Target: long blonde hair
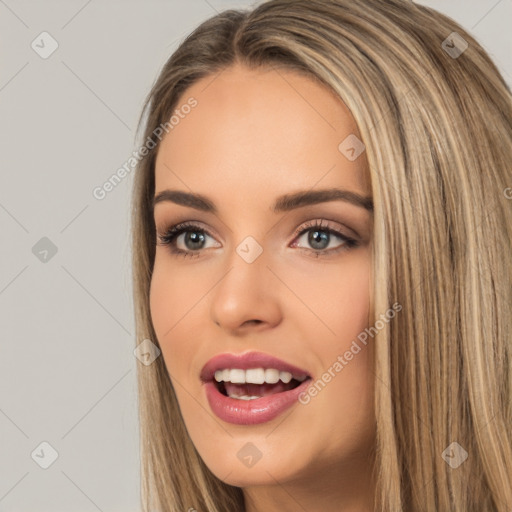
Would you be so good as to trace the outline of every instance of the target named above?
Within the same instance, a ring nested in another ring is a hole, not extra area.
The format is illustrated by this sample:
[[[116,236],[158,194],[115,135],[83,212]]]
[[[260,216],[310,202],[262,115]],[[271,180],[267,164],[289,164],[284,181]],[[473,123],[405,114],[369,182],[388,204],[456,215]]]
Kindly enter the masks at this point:
[[[236,63],[293,70],[319,81],[336,93],[353,114],[366,149],[374,204],[373,311],[382,312],[398,301],[403,310],[373,337],[375,359],[376,463],[377,487],[375,512],[512,511],[512,93],[494,64],[476,40],[454,21],[432,9],[403,0],[269,0],[247,11],[227,10],[207,20],[188,36],[165,64],[147,98],[138,126],[146,116],[143,139],[157,142],[136,168],[132,201],[134,300],[138,343],[148,338],[158,345],[149,310],[149,291],[155,253],[155,227],[153,219],[154,167],[158,145],[155,129],[170,120],[188,86],[201,78],[214,75]],[[138,363],[142,502],[143,510],[236,512],[245,510],[242,490],[218,480],[204,464],[188,436],[162,356],[148,366]],[[450,463],[455,454],[459,461],[468,456],[458,467]]]

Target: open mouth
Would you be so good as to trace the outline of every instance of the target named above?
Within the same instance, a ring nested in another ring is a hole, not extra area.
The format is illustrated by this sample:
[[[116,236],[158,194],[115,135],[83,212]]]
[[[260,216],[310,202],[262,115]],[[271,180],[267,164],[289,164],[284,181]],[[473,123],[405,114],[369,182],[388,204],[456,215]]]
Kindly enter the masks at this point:
[[[263,378],[263,371],[259,370],[261,375],[259,379],[262,383],[247,382],[244,377],[241,370],[238,375],[234,375],[232,379],[228,370],[217,372],[213,381],[218,391],[223,395],[232,399],[247,400],[253,400],[272,395],[292,390],[299,386],[303,382],[311,378],[308,376],[293,376],[287,372],[270,371],[270,376],[267,372],[267,378]]]
[[[199,376],[204,385],[204,392],[210,408],[217,417],[226,422],[239,425],[254,425],[268,422],[273,420],[298,402],[300,394],[304,392],[309,386],[314,377],[306,370],[265,353],[253,352],[248,352],[241,354],[220,354],[210,359],[202,369]]]

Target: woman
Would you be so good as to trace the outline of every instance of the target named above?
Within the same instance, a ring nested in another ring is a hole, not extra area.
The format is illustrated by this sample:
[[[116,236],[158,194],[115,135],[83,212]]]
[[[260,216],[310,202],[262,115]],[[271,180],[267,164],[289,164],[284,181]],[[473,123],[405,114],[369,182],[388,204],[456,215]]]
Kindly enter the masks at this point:
[[[145,103],[144,157],[136,170],[133,205],[134,293],[138,339],[149,338],[163,353],[150,364],[139,366],[143,506],[145,510],[248,511],[508,511],[512,510],[512,264],[512,106],[510,90],[484,49],[460,26],[434,10],[403,0],[270,0],[247,12],[228,10],[206,21],[181,44],[162,70]]]

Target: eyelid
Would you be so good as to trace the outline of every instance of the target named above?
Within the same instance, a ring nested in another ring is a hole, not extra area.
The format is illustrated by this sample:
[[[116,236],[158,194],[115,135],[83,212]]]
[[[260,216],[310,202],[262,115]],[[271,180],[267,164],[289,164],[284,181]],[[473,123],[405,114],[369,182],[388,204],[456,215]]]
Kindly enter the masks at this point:
[[[176,233],[180,231],[182,232],[178,234],[177,233],[175,238],[185,232],[194,230],[203,232],[209,237],[217,241],[218,237],[212,233],[212,229],[204,227],[204,225],[201,221],[189,220],[185,221],[178,222],[176,223],[172,223],[163,229],[162,235],[166,236],[171,230]]]
[[[187,220],[171,222],[168,223],[164,222],[158,224],[160,225],[155,225],[157,234],[166,235],[170,230],[189,229],[198,228],[203,231],[209,236],[217,239],[222,237],[215,235],[213,230],[209,227],[205,227],[204,223],[200,221],[192,219],[191,220]]]
[[[302,222],[299,227],[295,231],[293,236],[296,237],[304,233],[303,232],[313,228],[321,228],[327,231],[335,231],[347,238],[361,239],[358,233],[354,230],[348,227],[347,225],[334,220],[328,219],[325,217],[317,217],[307,221]]]
[[[305,229],[320,226],[323,228],[331,228],[342,232],[340,233],[349,238],[362,238],[357,231],[346,224],[330,218],[320,215],[315,217],[309,217],[309,220],[305,220],[299,223],[299,226],[294,230],[293,237],[298,237]],[[198,227],[209,236],[214,238],[219,239],[223,242],[222,237],[216,234],[215,230],[205,226],[204,222],[193,219],[186,218],[183,220],[178,220],[171,222],[163,222],[155,223],[157,234],[161,234],[165,235],[171,228],[178,229],[182,227]],[[333,227],[328,223],[333,223],[335,227]]]

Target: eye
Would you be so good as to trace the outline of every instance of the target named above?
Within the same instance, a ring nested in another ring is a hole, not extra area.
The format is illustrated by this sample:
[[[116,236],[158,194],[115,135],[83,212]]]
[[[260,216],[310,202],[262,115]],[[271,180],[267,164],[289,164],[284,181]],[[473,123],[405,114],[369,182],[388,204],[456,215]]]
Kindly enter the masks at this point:
[[[321,220],[315,220],[304,225],[296,231],[294,241],[291,246],[313,253],[316,257],[329,255],[358,246],[359,242],[345,235],[328,225],[323,225]],[[158,235],[159,244],[169,247],[171,254],[186,257],[197,257],[201,255],[201,251],[206,248],[205,243],[208,238],[213,238],[207,231],[196,224],[192,222],[184,222],[168,228],[164,234]],[[327,249],[330,244],[333,236],[342,242],[336,248]],[[305,244],[309,244],[311,248],[300,246],[296,241],[302,238],[306,238]],[[177,246],[181,244],[183,248]],[[212,245],[218,247],[221,245]]]
[[[301,248],[311,252],[317,256],[325,256],[358,246],[359,242],[345,235],[328,225],[323,225],[321,220],[315,220],[301,227],[296,234],[298,240],[305,237],[305,241],[311,248],[298,246],[295,240],[292,246]],[[331,243],[333,236],[343,242],[333,249],[326,250]]]
[[[204,243],[207,237],[210,237],[207,231],[195,224],[190,222],[185,222],[170,227],[164,234],[158,236],[161,245],[168,246],[172,254],[174,254],[186,257],[196,257],[200,255],[199,251],[204,248]],[[180,242],[186,246],[183,250],[177,247]]]

